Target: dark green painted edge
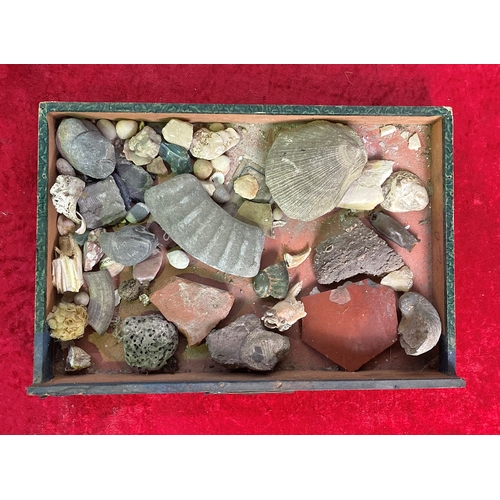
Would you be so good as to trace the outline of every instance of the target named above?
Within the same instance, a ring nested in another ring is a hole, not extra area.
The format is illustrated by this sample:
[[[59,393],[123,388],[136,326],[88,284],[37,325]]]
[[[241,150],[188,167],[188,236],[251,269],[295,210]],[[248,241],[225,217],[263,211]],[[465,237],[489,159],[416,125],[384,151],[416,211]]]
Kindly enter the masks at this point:
[[[138,383],[112,383],[78,384],[33,385],[28,390],[28,395],[48,396],[130,394],[164,394],[187,393],[226,394],[289,393],[304,391],[353,390],[383,390],[406,389],[437,389],[462,388],[466,385],[463,380],[457,377],[430,379],[426,378],[418,379],[354,380],[319,381],[315,380],[285,381],[270,381],[260,380],[243,382],[239,381],[204,382],[190,383],[182,382],[178,383],[152,382]]]
[[[381,116],[439,116],[443,118],[444,205],[445,243],[445,299],[447,336],[441,339],[440,350],[440,371],[451,377],[445,381],[440,378],[434,380],[366,381],[305,381],[283,382],[287,392],[298,390],[315,390],[391,388],[461,387],[464,381],[455,377],[455,345],[454,258],[453,221],[453,122],[451,109],[437,106],[405,106],[401,107],[387,106],[317,106],[237,104],[144,103],[72,102],[51,101],[39,103],[38,174],[36,279],[35,302],[35,328],[33,385],[27,389],[28,394],[43,395],[47,392],[65,394],[69,389],[71,394],[100,394],[100,390],[112,391],[103,393],[220,392],[219,384],[204,383],[175,385],[142,383],[138,384],[70,385],[65,384],[49,386],[39,385],[53,378],[51,348],[51,341],[45,319],[46,285],[47,219],[48,187],[47,179],[48,165],[48,132],[47,115],[51,112],[78,113],[106,112],[141,113],[197,113],[230,114],[308,115]],[[259,382],[250,382],[232,384],[234,392],[273,392],[272,387]]]
[[[45,319],[46,287],[47,275],[46,271],[47,239],[48,175],[48,134],[47,113],[42,105],[39,109],[38,120],[38,177],[36,246],[35,320],[34,325],[34,358],[33,383],[43,383],[53,378],[51,343],[48,329]]]

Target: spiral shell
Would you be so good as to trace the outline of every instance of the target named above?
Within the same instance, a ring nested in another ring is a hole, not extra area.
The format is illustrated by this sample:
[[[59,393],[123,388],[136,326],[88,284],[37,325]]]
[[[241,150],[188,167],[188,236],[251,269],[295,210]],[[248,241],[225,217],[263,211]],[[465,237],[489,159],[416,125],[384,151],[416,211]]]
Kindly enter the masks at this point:
[[[288,217],[304,221],[313,220],[331,211],[338,205],[349,186],[361,173],[367,161],[367,153],[361,139],[349,126],[318,120],[279,133],[268,153],[265,165],[266,183],[275,201]]]

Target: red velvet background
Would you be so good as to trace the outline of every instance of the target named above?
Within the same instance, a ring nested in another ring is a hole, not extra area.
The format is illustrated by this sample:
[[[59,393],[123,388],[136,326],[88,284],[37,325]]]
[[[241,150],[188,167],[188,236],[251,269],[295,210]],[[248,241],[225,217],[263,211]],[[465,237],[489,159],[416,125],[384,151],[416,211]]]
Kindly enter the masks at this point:
[[[0,337],[0,434],[429,434],[500,434],[499,326],[500,314],[498,291],[500,216],[497,203],[500,197],[500,66],[496,65],[269,65],[172,65],[150,66],[98,65],[0,65],[0,284],[2,333]],[[457,371],[466,381],[465,389],[427,390],[304,392],[266,395],[204,395],[198,394],[52,397],[41,399],[25,395],[32,379],[37,173],[37,103],[48,100],[65,101],[126,101],[149,102],[332,105],[451,106],[454,114]]]

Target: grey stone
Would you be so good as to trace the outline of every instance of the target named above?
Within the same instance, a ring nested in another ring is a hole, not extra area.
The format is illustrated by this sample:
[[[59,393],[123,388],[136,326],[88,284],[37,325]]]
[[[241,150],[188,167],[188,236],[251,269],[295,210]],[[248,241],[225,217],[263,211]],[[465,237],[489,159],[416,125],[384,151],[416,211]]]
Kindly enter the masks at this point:
[[[160,370],[174,354],[177,348],[179,337],[177,328],[160,314],[152,314],[144,316],[134,316],[126,318],[120,326],[120,331],[118,335],[122,338],[125,356],[125,360],[129,366],[145,372]]]
[[[268,371],[273,370],[277,363],[290,350],[290,343],[288,338],[277,333],[269,331],[262,327],[261,321],[255,314],[248,314],[242,316],[232,323],[223,328],[211,331],[206,339],[207,346],[213,359],[231,369],[245,368],[255,371]]]
[[[57,129],[56,136],[56,145],[62,157],[69,162],[74,169],[84,174],[96,179],[103,179],[109,176],[114,170],[116,163],[116,159],[115,150],[112,143],[105,138],[100,132],[97,127],[87,120],[82,120],[75,118],[66,118],[62,120]]]
[[[131,223],[139,223],[143,221],[148,217],[149,213],[147,206],[143,203],[139,202],[134,205],[128,212],[125,219]]]
[[[254,277],[259,271],[264,242],[264,234],[260,228],[239,221],[223,210],[207,193],[198,179],[193,174],[180,174],[150,189],[145,194],[145,202],[155,220],[168,235],[185,251],[198,260],[220,271],[244,277]]]
[[[105,179],[86,186],[78,201],[79,211],[86,223],[88,228],[93,229],[104,226],[116,224],[124,219],[126,214],[125,205],[119,190],[112,176],[110,176]]]
[[[313,261],[313,268],[318,284],[328,284],[350,278],[359,274],[365,274],[378,277],[401,268],[404,264],[402,258],[390,248],[388,244],[371,229],[362,223],[359,219],[356,219],[339,233],[318,244]]]
[[[145,191],[153,186],[153,180],[149,173],[144,168],[128,162],[126,164],[123,160],[118,162],[116,167],[116,171],[127,187],[130,198],[137,201],[144,202],[144,195]]]
[[[158,240],[156,236],[148,231],[143,226],[126,226],[118,231],[102,233],[99,239],[99,243],[106,256],[112,259],[112,260],[125,266],[131,266],[143,261],[150,256],[158,244]]]

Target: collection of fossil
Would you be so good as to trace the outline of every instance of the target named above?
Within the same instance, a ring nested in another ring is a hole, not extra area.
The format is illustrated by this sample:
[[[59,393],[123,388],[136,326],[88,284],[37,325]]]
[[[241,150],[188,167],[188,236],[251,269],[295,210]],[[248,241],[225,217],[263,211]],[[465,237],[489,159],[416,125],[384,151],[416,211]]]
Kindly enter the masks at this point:
[[[159,124],[132,120],[90,120],[71,117],[61,119],[56,131],[57,177],[49,192],[57,214],[58,237],[51,276],[59,298],[46,320],[51,333],[67,349],[66,371],[80,371],[92,366],[91,357],[73,341],[82,338],[89,327],[100,335],[110,332],[122,342],[126,363],[140,373],[162,370],[179,347],[179,333],[185,336],[189,347],[206,343],[213,360],[228,368],[265,372],[273,369],[291,348],[285,332],[301,321],[303,341],[345,369],[355,370],[399,339],[407,355],[419,355],[434,348],[441,334],[441,320],[435,308],[423,295],[412,291],[412,272],[387,240],[409,252],[421,241],[389,214],[422,210],[430,203],[427,189],[418,176],[406,169],[393,170],[393,161],[370,160],[362,140],[350,126],[319,119],[279,129],[265,155],[262,167],[243,162],[236,170],[228,153],[241,141],[242,130],[223,123],[193,123],[175,118]],[[246,313],[221,328],[235,300],[230,292],[175,275],[163,286],[152,293],[150,287],[167,265],[178,270],[186,269],[194,260],[226,275],[249,279],[257,299],[273,298],[276,302],[261,317]],[[314,247],[283,255],[278,261],[262,269],[261,263],[266,239],[290,220],[308,222],[340,211],[344,215],[338,231]],[[300,297],[303,282],[291,283],[289,270],[311,261],[317,284],[339,286]],[[121,301],[155,305],[155,312],[116,320],[116,311]],[[131,279],[119,279],[126,266],[133,270]],[[369,212],[369,225],[356,216],[356,212]],[[370,276],[355,283],[346,281],[360,276]]]

